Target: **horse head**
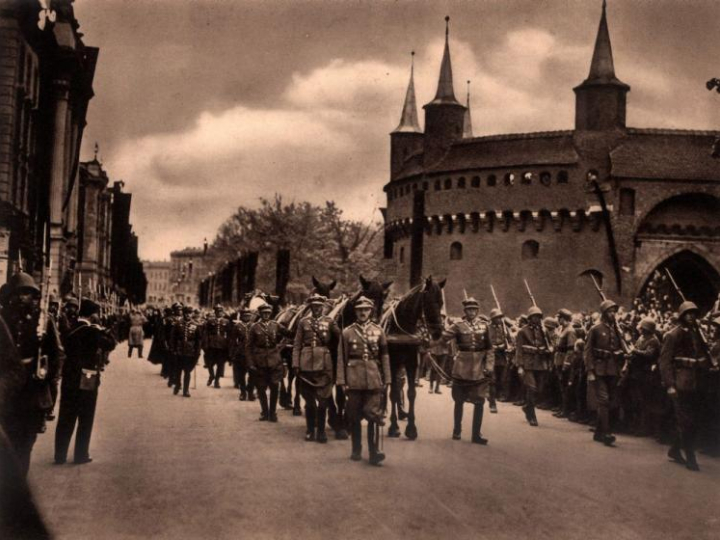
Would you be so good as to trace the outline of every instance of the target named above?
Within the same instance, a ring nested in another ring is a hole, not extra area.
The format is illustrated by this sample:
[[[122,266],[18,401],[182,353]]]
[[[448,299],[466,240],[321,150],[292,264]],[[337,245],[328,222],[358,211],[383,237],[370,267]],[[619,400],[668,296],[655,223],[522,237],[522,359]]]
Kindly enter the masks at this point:
[[[331,291],[335,288],[337,284],[336,280],[334,280],[329,283],[324,283],[318,280],[312,275],[312,280],[313,288],[311,294],[316,293],[323,296],[329,299]]]
[[[446,279],[439,282],[434,282],[431,275],[425,281],[422,292],[423,296],[423,315],[429,332],[434,339],[439,339],[442,333],[443,327],[441,316],[443,308],[443,294],[442,290],[446,283]]]
[[[361,275],[359,275],[359,279],[361,286],[360,294],[373,301],[375,307],[373,317],[375,320],[379,320],[383,310],[383,304],[389,293],[389,289],[393,282],[390,281],[382,283],[377,280],[367,280]]]

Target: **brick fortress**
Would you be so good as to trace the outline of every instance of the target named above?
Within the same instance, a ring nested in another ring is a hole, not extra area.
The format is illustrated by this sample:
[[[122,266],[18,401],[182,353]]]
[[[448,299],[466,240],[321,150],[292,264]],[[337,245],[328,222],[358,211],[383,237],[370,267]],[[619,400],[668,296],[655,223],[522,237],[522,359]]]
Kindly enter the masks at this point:
[[[712,158],[714,141],[720,132],[633,128],[626,126],[626,103],[630,87],[616,77],[604,5],[588,77],[575,88],[575,130],[472,137],[469,109],[455,98],[447,34],[436,97],[425,106],[425,130],[419,127],[412,72],[399,126],[391,134],[391,180],[384,188],[387,195],[385,247],[386,266],[399,291],[405,291],[427,274],[448,278],[446,293],[450,313],[459,313],[464,288],[479,300],[485,314],[494,306],[489,285],[494,284],[506,312],[513,316],[526,311],[530,304],[522,280],[528,279],[539,305],[548,313],[561,307],[595,309],[599,301],[588,274],[594,274],[610,296],[627,306],[642,292],[654,270],[669,266],[689,297],[708,310],[720,289],[720,160]]]

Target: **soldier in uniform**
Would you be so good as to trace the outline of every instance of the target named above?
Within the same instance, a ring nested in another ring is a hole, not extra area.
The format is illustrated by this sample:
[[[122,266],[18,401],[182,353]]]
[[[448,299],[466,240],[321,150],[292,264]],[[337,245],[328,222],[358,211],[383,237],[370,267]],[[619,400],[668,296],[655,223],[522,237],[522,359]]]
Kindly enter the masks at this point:
[[[440,369],[446,374],[449,370],[449,366],[452,356],[452,344],[443,340],[439,340],[435,342],[430,342],[428,353],[432,358]],[[440,387],[441,381],[446,383],[450,381],[443,381],[443,376],[431,363],[429,393],[442,394]],[[446,331],[449,327],[447,321],[447,315],[441,312],[441,318],[442,328]]]
[[[240,311],[239,319],[233,324],[229,338],[234,380],[240,390],[239,401],[254,401],[255,398],[252,378],[248,376],[247,343],[253,315],[251,310],[243,307]]]
[[[231,327],[231,323],[224,313],[222,305],[216,305],[214,309],[214,316],[210,316],[205,322],[202,333],[202,346],[206,368],[209,370],[209,377],[207,382],[207,386],[213,385],[216,388],[220,388],[220,380],[224,375],[224,367],[229,357],[229,334]]]
[[[82,299],[79,315],[68,332],[63,335],[63,343],[66,353],[62,374],[62,389],[58,422],[55,435],[55,464],[62,464],[66,462],[69,445],[77,422],[77,431],[75,439],[74,463],[79,464],[90,463],[92,459],[89,454],[89,448],[97,401],[100,373],[103,363],[103,352],[110,352],[115,348],[116,342],[110,331],[98,325],[100,306],[91,300]]]
[[[51,387],[58,378],[65,356],[56,327],[52,318],[48,317],[42,336],[38,336],[38,324],[40,313],[38,306],[40,291],[31,275],[20,272],[12,276],[7,285],[7,302],[3,305],[1,316],[7,325],[15,347],[24,369],[17,393],[8,405],[3,423],[10,443],[20,463],[21,472],[26,475],[29,469],[31,453],[38,434],[45,431],[45,416],[52,406],[52,396]],[[38,367],[41,359],[47,359],[47,373],[43,374]]]
[[[557,317],[560,329],[555,352],[555,358],[554,365],[556,372],[559,390],[561,397],[561,409],[552,416],[559,418],[566,418],[570,413],[572,390],[571,370],[575,351],[575,343],[577,340],[577,335],[572,324],[572,313],[567,309],[564,308],[559,310]]]
[[[651,424],[650,415],[653,406],[652,402],[653,392],[653,372],[659,368],[657,364],[660,354],[661,344],[656,335],[656,322],[649,318],[643,318],[639,324],[640,336],[634,345],[634,352],[627,365],[629,379],[631,383],[629,387],[631,411],[633,418],[633,432],[638,435],[645,435],[649,430]]]
[[[494,351],[489,328],[485,321],[479,318],[479,303],[473,297],[463,300],[464,316],[462,320],[452,325],[448,331],[444,332],[443,340],[455,340],[458,353],[454,362],[451,375],[453,379],[452,396],[454,403],[454,425],[452,437],[455,441],[461,439],[463,411],[465,402],[473,403],[473,413],[471,439],[473,443],[486,445],[488,441],[481,434],[485,398],[490,397],[494,367]]]
[[[511,371],[509,358],[513,351],[513,346],[511,336],[504,320],[504,315],[499,308],[493,308],[490,313],[491,324],[489,328],[494,354],[494,377],[490,395],[489,404],[491,413],[497,413],[496,399],[502,401],[508,401]]]
[[[325,425],[329,400],[332,396],[333,382],[333,366],[331,354],[333,347],[337,345],[341,331],[331,318],[322,314],[327,301],[324,296],[314,294],[308,300],[311,312],[310,316],[303,319],[299,322],[294,341],[292,360],[292,368],[299,380],[300,392],[305,401],[306,431],[305,441],[327,442]]]
[[[182,311],[183,317],[174,324],[171,335],[171,347],[175,360],[175,370],[172,377],[174,384],[173,394],[177,395],[180,390],[182,376],[183,397],[191,397],[189,391],[189,385],[192,372],[195,368],[200,355],[201,345],[201,334],[202,330],[199,324],[192,319],[193,309],[186,305]]]
[[[699,467],[696,459],[695,450],[701,381],[708,376],[708,369],[718,370],[718,360],[710,355],[698,328],[698,307],[693,303],[685,300],[678,309],[679,325],[665,335],[659,359],[662,381],[672,401],[675,413],[676,431],[673,443],[668,453],[669,458],[678,463],[685,464],[689,470],[698,471]],[[681,449],[686,453],[682,456]]]
[[[619,334],[615,319],[618,308],[617,304],[611,300],[604,300],[600,305],[601,320],[589,330],[584,349],[584,358],[588,384],[594,388],[597,404],[597,423],[594,436],[594,441],[601,442],[607,446],[612,446],[616,439],[611,433],[610,422],[610,405],[614,402],[621,366],[624,362],[623,336]]]
[[[247,358],[254,384],[258,391],[258,397],[261,407],[260,421],[277,422],[277,406],[280,383],[288,367],[283,362],[280,352],[280,341],[287,332],[282,326],[271,318],[273,308],[266,302],[257,307],[260,319],[251,326],[249,333],[247,347]],[[268,400],[268,388],[270,392]]]
[[[369,299],[361,295],[355,303],[356,322],[344,329],[338,346],[337,383],[346,391],[347,399],[346,411],[351,430],[352,448],[351,459],[355,461],[361,460],[362,452],[362,429],[361,424],[363,417],[368,421],[367,434],[369,453],[369,464],[379,467],[386,456],[379,451],[379,427],[384,425],[384,402],[386,390],[391,381],[390,363],[386,336],[381,327],[370,320],[375,304]]]
[[[175,353],[173,349],[172,338],[173,329],[176,323],[180,322],[183,318],[183,307],[181,303],[176,302],[172,306],[170,314],[164,317],[163,322],[163,334],[164,344],[166,352],[161,373],[167,380],[167,386],[172,387],[174,383],[174,376],[177,370],[177,363]]]
[[[543,391],[545,387],[548,373],[551,365],[553,350],[542,325],[543,314],[540,308],[533,305],[529,310],[527,316],[528,324],[521,328],[516,337],[516,351],[515,362],[518,368],[518,376],[522,378],[525,391],[525,404],[522,409],[530,426],[538,426],[536,412],[537,398]]]

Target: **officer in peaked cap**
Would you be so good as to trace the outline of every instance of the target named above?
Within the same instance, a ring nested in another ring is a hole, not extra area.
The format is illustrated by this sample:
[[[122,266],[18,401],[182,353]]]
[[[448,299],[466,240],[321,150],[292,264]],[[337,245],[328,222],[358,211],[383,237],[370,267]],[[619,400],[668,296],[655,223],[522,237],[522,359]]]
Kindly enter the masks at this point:
[[[516,351],[515,362],[518,368],[518,375],[522,378],[525,389],[526,399],[523,408],[528,423],[532,426],[538,425],[535,409],[538,396],[544,391],[548,373],[551,367],[553,350],[543,326],[542,318],[544,312],[538,307],[534,305],[527,312],[528,324],[519,331],[516,337]]]
[[[299,380],[299,391],[305,401],[306,429],[305,441],[327,442],[325,425],[329,400],[332,396],[333,378],[333,366],[331,352],[340,339],[340,329],[330,317],[323,315],[323,311],[327,298],[318,294],[314,294],[306,300],[311,310],[311,315],[302,319],[298,325],[295,336],[292,357],[292,367]]]
[[[242,307],[239,312],[239,319],[234,322],[230,334],[230,355],[232,360],[234,380],[237,388],[240,390],[239,401],[254,401],[255,397],[253,381],[249,374],[246,350],[250,328],[252,324],[253,312],[247,307]]]
[[[176,396],[182,387],[184,397],[190,397],[189,386],[192,371],[195,369],[201,350],[201,329],[198,323],[192,318],[193,308],[185,305],[182,309],[182,318],[176,319],[171,332],[171,349],[173,353],[174,366],[172,376],[173,392]]]
[[[338,349],[337,378],[336,384],[344,388],[347,394],[347,415],[351,428],[352,450],[351,459],[358,462],[362,457],[362,431],[361,424],[363,417],[368,421],[367,434],[369,450],[369,461],[371,465],[379,466],[386,456],[379,451],[379,426],[384,425],[384,410],[383,403],[385,390],[391,381],[391,376],[387,340],[384,332],[380,326],[371,321],[371,316],[375,303],[362,295],[354,304],[357,321],[343,330]]]
[[[216,388],[220,388],[220,380],[224,375],[225,364],[229,359],[229,354],[230,342],[229,337],[231,326],[230,320],[225,315],[223,306],[219,304],[215,306],[213,315],[207,318],[202,329],[202,346],[205,364],[209,374],[207,385],[212,385]]]
[[[625,359],[623,348],[623,337],[620,333],[615,317],[619,307],[614,301],[607,299],[600,303],[600,321],[589,330],[584,349],[584,358],[587,375],[588,384],[594,387],[597,404],[597,425],[594,435],[594,440],[611,447],[616,439],[610,432],[610,406],[615,400],[618,378]]]

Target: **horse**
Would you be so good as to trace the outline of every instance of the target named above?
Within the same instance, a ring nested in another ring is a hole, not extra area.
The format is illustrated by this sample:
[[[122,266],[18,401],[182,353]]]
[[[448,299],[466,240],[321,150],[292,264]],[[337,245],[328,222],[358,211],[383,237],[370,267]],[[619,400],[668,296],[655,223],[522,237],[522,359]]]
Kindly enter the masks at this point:
[[[443,306],[443,295],[442,290],[447,281],[435,282],[430,275],[422,284],[413,288],[397,301],[390,304],[384,312],[381,321],[387,337],[391,369],[391,389],[390,393],[391,411],[390,425],[388,429],[388,437],[399,437],[398,410],[401,402],[402,382],[400,375],[401,368],[405,367],[408,384],[407,396],[409,404],[405,436],[412,441],[418,438],[418,432],[415,420],[415,403],[416,395],[415,380],[418,367],[418,350],[420,343],[418,327],[421,322],[426,326],[432,338],[436,340],[441,337],[443,328],[441,317]]]
[[[382,283],[376,280],[368,280],[359,274],[359,280],[361,287],[354,295],[341,298],[328,314],[338,326],[341,332],[345,328],[356,322],[356,316],[354,306],[359,297],[363,296],[373,301],[374,305],[373,320],[379,320],[382,313],[384,302],[387,296],[389,288],[393,281]],[[334,398],[330,400],[330,404],[328,408],[328,424],[336,434],[336,439],[347,439],[348,436],[344,413],[346,397],[343,389],[336,385]],[[334,374],[337,374],[337,350],[334,346],[331,354]]]

